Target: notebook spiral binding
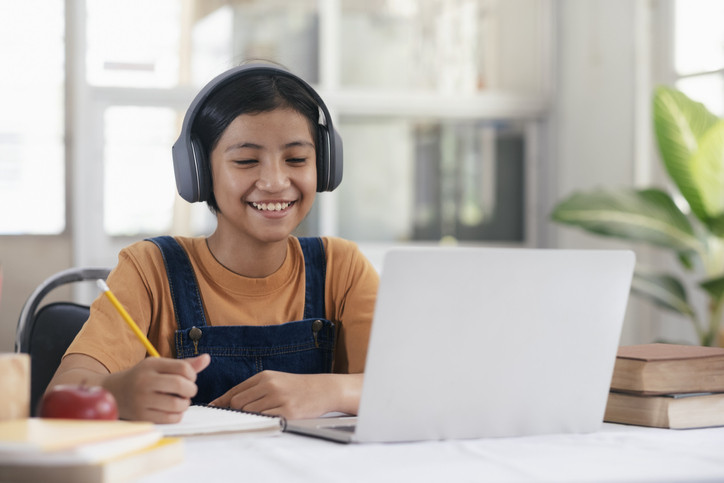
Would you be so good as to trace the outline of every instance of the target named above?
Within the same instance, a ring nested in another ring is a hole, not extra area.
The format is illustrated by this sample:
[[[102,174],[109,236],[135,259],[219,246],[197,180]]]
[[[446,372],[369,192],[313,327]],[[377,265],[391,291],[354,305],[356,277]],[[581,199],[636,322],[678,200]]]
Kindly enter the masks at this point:
[[[204,406],[209,408],[221,410],[241,413],[268,418],[274,419],[278,419],[283,430],[286,426],[286,420],[284,417],[265,414],[257,412],[247,411],[242,409],[238,409],[229,407],[224,407],[214,406],[207,404],[203,404],[200,406]]]

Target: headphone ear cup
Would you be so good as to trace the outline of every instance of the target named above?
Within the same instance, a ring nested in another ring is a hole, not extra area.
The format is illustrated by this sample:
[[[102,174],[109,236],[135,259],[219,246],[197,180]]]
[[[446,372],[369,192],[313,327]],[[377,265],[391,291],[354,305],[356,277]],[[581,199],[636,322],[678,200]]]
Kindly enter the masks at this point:
[[[197,138],[192,136],[191,141],[191,154],[192,161],[191,165],[192,171],[189,175],[194,182],[193,185],[197,188],[196,201],[200,202],[207,201],[210,193],[209,168],[204,150]]]
[[[329,170],[328,178],[329,180],[328,191],[331,191],[337,188],[341,183],[343,175],[343,144],[342,139],[338,131],[333,127],[329,143]]]
[[[189,180],[187,184],[191,187],[191,202],[206,201],[209,197],[209,193],[206,157],[203,147],[197,138],[192,135],[190,149],[188,155],[189,157],[188,172],[183,175]]]
[[[173,165],[177,189],[180,196],[185,200],[192,203],[199,201],[198,175],[197,160],[194,152],[199,150],[193,148],[193,140],[185,135],[184,130],[172,147],[172,153]]]
[[[326,126],[320,124],[317,129],[318,133],[316,152],[317,180],[317,192],[329,191],[330,154],[329,133]]]

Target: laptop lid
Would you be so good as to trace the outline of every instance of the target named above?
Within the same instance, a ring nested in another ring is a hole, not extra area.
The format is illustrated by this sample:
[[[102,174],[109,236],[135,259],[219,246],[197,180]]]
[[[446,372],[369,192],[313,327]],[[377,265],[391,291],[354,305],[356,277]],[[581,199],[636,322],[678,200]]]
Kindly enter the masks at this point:
[[[410,248],[391,250],[385,257],[375,311],[356,430],[345,429],[342,441],[385,442],[512,436],[555,433],[595,431],[601,426],[629,292],[635,259],[631,251],[464,248]],[[316,436],[328,437],[326,428]]]

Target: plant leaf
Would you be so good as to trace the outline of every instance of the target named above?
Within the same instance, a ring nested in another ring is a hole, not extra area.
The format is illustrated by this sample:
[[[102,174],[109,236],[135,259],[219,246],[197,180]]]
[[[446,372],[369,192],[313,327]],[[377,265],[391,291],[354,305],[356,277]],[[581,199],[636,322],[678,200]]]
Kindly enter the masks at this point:
[[[692,178],[698,189],[704,211],[707,215],[707,219],[703,220],[710,228],[717,228],[717,235],[722,235],[721,228],[721,221],[716,219],[724,215],[724,119],[711,126],[700,139],[699,146],[690,159]]]
[[[678,254],[678,258],[683,267],[688,270],[692,270],[694,267],[694,263],[690,254],[691,253],[687,253],[681,252]]]
[[[638,295],[651,300],[657,305],[661,307],[687,316],[695,319],[696,316],[693,307],[689,304],[684,286],[676,277],[670,275],[662,274],[644,273],[637,271],[634,275],[632,282],[632,292]]]
[[[710,218],[706,223],[712,233],[718,237],[724,237],[724,214],[721,215],[714,218]]]
[[[693,174],[690,159],[697,150],[701,139],[709,128],[717,122],[718,118],[706,109],[703,104],[691,100],[684,94],[672,88],[660,86],[655,89],[653,107],[654,127],[660,153],[668,173],[690,206],[695,215],[705,223],[711,214],[707,212],[698,184],[699,178]]]
[[[699,284],[714,300],[718,301],[724,298],[724,275],[719,277],[707,280]]]
[[[661,190],[651,189],[638,191],[630,189],[599,189],[588,193],[577,192],[561,202],[555,207],[551,217],[555,221],[576,226],[593,233],[651,244],[673,249],[682,254],[703,249],[688,219],[676,205],[669,195]]]

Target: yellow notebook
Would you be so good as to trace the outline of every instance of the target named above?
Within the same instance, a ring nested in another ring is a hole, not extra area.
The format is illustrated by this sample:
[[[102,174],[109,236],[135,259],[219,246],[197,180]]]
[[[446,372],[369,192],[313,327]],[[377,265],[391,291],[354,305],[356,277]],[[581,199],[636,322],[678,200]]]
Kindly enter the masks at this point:
[[[0,422],[0,481],[51,481],[56,482],[119,481],[145,474],[182,461],[184,454],[183,440],[176,438],[164,438],[161,432],[154,424],[145,422],[76,420],[28,418]]]
[[[81,462],[96,461],[148,446],[157,442],[163,435],[152,423],[142,422],[56,419],[26,418],[0,422],[0,463],[15,462],[53,461],[58,462]]]
[[[27,463],[0,463],[0,481],[10,481],[18,483],[28,482],[81,483],[124,482],[162,470],[182,462],[184,458],[184,447],[183,440],[179,438],[163,438],[148,446],[98,461],[85,463],[71,462],[55,462],[49,463],[42,460],[31,464]]]

